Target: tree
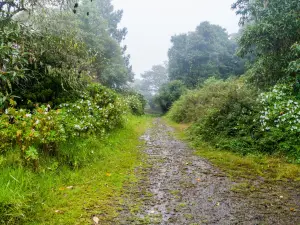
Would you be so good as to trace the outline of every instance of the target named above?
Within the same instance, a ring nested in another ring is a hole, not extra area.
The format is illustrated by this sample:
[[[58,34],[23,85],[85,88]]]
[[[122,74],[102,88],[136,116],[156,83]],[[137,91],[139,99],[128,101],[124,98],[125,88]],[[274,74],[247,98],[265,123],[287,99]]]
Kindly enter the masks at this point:
[[[55,7],[63,9],[70,8],[72,5],[75,9],[78,5],[77,0],[4,0],[0,2],[0,13],[2,18],[10,19],[14,16],[20,12],[25,11],[29,12],[30,13],[35,9],[40,8]]]
[[[217,25],[213,25],[208,22],[203,22],[197,27],[195,31],[187,34],[183,34],[172,37],[171,41],[173,45],[169,50],[168,54],[169,58],[169,74],[170,80],[181,80],[189,87],[194,87],[201,83],[209,77],[214,76],[225,79],[231,75],[241,75],[244,71],[244,63],[234,54],[237,47],[236,43],[232,40],[230,40],[228,35],[224,29]]]
[[[107,86],[115,89],[119,89],[128,82],[132,81],[134,75],[129,60],[130,56],[126,54],[126,46],[121,48],[120,44],[127,34],[127,29],[123,28],[119,29],[118,26],[122,18],[123,11],[119,10],[115,12],[110,0],[98,0],[95,2],[91,2],[88,0],[84,0],[81,8],[79,8],[77,13],[79,20],[80,34],[87,46],[95,57],[95,61],[93,64],[93,68],[96,73],[97,79],[99,82]],[[90,12],[87,17],[86,12]]]
[[[168,79],[167,63],[163,64],[165,65],[156,65],[152,66],[151,70],[145,72],[140,76],[143,78],[142,82],[144,83],[143,88],[144,90],[153,94],[157,93],[158,89],[164,84],[167,83]]]
[[[171,108],[172,104],[180,98],[186,91],[187,90],[185,86],[182,81],[176,80],[175,80],[161,86],[159,90],[157,95],[155,96],[155,100],[157,103],[161,108],[164,113],[165,113]]]
[[[1,43],[0,52],[0,104],[2,105],[9,101],[9,96],[18,96],[17,101],[20,106],[24,105],[28,106],[28,102],[32,103],[30,107],[37,103],[46,103],[51,102],[55,104],[76,99],[92,80],[113,88],[119,88],[131,81],[133,76],[129,63],[129,58],[121,47],[120,42],[126,35],[126,29],[120,29],[116,26],[120,21],[122,13],[118,11],[114,11],[110,0],[98,0],[95,4],[86,0],[75,15],[72,11],[44,6],[43,10],[37,7],[24,23],[9,19],[0,23],[0,39]],[[92,12],[90,17],[85,14],[88,10]]]
[[[286,69],[290,61],[296,60],[291,51],[291,46],[296,42],[300,40],[300,18],[299,20],[300,2],[297,0],[290,0],[286,1],[276,0],[269,1],[263,0],[257,1],[239,0],[231,6],[236,10],[237,14],[241,15],[240,24],[245,26],[243,34],[239,41],[239,55],[243,57],[253,53],[256,57],[256,61],[253,65],[250,71],[253,80],[260,88],[267,88],[273,85],[279,80],[288,77],[288,73],[286,73]]]
[[[158,92],[159,88],[163,85],[168,82],[168,65],[166,61],[164,64],[152,66],[151,70],[146,71],[142,74],[141,75],[142,79],[136,79],[133,84],[133,88],[144,96],[148,103],[151,109],[155,110],[156,108],[157,110],[157,105],[154,101],[154,97]]]

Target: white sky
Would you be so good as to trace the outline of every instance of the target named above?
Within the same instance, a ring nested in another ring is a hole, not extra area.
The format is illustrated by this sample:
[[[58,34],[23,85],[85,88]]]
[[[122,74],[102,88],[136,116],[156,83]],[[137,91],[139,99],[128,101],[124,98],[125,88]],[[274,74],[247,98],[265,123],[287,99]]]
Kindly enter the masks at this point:
[[[193,31],[201,22],[206,21],[219,25],[227,29],[228,33],[234,33],[238,31],[238,18],[235,14],[235,12],[230,9],[231,5],[236,0],[113,0],[114,9],[123,9],[124,13],[121,26],[128,28],[128,34],[124,43],[128,46],[128,52],[131,56],[131,63],[137,78],[144,71],[151,69],[152,65],[160,64],[167,59],[167,53],[170,46],[171,46],[170,39],[172,35]]]

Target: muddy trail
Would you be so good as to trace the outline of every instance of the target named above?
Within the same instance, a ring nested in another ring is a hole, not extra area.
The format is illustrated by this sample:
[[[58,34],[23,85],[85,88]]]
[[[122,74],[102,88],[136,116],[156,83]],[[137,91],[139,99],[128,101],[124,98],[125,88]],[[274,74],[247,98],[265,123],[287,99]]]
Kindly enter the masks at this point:
[[[185,143],[176,139],[173,134],[173,129],[165,124],[161,119],[155,119],[153,126],[141,137],[146,143],[145,149],[147,168],[137,169],[137,174],[141,177],[141,182],[137,185],[128,185],[128,190],[124,197],[124,201],[120,207],[121,215],[118,220],[113,222],[113,224],[122,224],[126,225],[135,224],[191,225],[210,224],[278,224],[283,225],[287,224],[296,225],[300,224],[300,196],[299,189],[295,191],[295,187],[289,189],[282,184],[267,186],[253,192],[248,191],[246,193],[233,191],[237,183],[232,181],[222,172],[207,161],[195,155],[193,150],[188,147]],[[257,184],[261,181],[252,181],[253,185]]]

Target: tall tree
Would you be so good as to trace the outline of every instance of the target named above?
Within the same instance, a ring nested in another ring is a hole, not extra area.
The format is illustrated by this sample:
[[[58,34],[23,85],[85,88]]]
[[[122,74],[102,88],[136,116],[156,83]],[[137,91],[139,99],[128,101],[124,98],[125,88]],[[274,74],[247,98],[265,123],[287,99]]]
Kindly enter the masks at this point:
[[[190,32],[187,34],[183,34],[172,37],[171,41],[173,45],[169,50],[168,54],[169,58],[169,76],[171,80],[181,80],[189,87],[193,87],[202,82],[210,76],[215,76],[221,78],[226,78],[232,75],[241,75],[244,71],[244,63],[234,54],[237,47],[236,43],[232,40],[230,40],[228,35],[224,29],[217,25],[213,25],[208,22],[203,22],[198,26],[194,32]]]
[[[168,82],[168,65],[166,61],[164,64],[152,66],[151,70],[147,71],[146,71],[142,74],[141,75],[142,79],[137,79],[134,81],[133,88],[143,95],[152,109],[156,108],[156,103],[155,105],[154,98],[155,94],[157,94],[160,88],[161,87]]]
[[[163,84],[167,83],[168,79],[168,76],[167,63],[163,64],[165,65],[156,65],[152,66],[151,70],[144,72],[141,76],[143,79],[144,87],[145,91],[147,91],[151,93],[151,94],[155,94]]]
[[[239,41],[239,53],[241,56],[245,56],[249,54],[254,54],[256,57],[256,63],[252,66],[251,73],[254,82],[261,88],[267,88],[273,85],[279,80],[288,76],[286,69],[290,61],[295,60],[294,54],[291,51],[291,46],[295,43],[300,41],[300,0],[288,0],[284,1],[280,0],[274,0],[270,1],[264,0],[251,1],[247,0],[239,0],[231,6],[236,10],[237,14],[241,15],[240,24],[246,26],[242,35]]]
[[[128,82],[133,80],[134,75],[129,60],[130,56],[126,54],[126,45],[123,49],[120,45],[127,33],[127,29],[123,28],[119,29],[118,26],[122,18],[123,11],[119,10],[115,11],[111,3],[111,0],[98,0],[94,2],[90,2],[89,0],[84,0],[82,3],[82,7],[79,8],[77,13],[79,17],[80,23],[81,34],[88,48],[92,51],[95,56],[95,63],[92,65],[97,75],[97,79],[103,84],[116,89],[120,88]],[[87,17],[87,12],[89,13]]]

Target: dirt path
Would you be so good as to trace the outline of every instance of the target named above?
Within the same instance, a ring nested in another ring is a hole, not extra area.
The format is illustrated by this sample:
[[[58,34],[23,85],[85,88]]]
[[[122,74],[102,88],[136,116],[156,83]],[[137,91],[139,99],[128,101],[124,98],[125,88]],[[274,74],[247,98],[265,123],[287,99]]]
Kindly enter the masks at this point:
[[[223,173],[213,166],[207,161],[194,155],[192,150],[187,147],[185,143],[175,139],[172,134],[173,129],[166,125],[159,119],[155,119],[153,128],[149,129],[142,138],[146,143],[146,147],[145,152],[148,156],[147,162],[150,166],[142,171],[138,171],[144,178],[137,188],[129,189],[123,207],[122,215],[118,223],[126,225],[135,224],[195,225],[202,224],[278,224],[283,225],[288,224],[295,225],[300,224],[300,216],[298,196],[288,197],[279,195],[284,191],[282,187],[276,187],[258,192],[253,194],[242,195],[233,191],[232,188],[236,184],[229,180]]]

